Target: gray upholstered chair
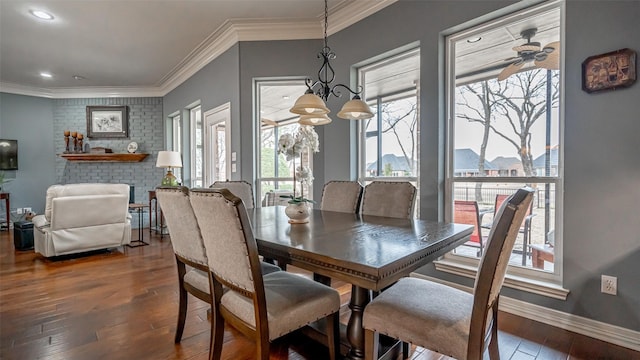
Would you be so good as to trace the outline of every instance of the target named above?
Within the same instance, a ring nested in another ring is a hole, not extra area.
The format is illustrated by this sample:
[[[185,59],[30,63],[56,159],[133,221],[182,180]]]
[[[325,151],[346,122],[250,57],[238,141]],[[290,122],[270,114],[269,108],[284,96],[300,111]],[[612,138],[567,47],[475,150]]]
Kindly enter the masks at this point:
[[[417,345],[460,360],[478,360],[483,358],[484,352],[488,346],[490,359],[499,359],[497,340],[498,327],[497,323],[499,295],[503,282],[512,249],[521,224],[527,212],[533,197],[533,188],[521,188],[506,201],[498,212],[490,232],[487,246],[481,259],[472,294],[435,282],[414,278],[404,278],[383,292],[365,307],[363,322],[365,330],[365,359],[371,360],[378,351],[378,334],[382,333],[397,339]]]
[[[175,337],[175,342],[180,343],[185,324],[188,301],[187,292],[212,305],[213,299],[210,291],[208,275],[208,264],[203,241],[199,227],[189,199],[189,189],[185,187],[167,187],[156,187],[156,198],[163,210],[163,214],[170,232],[171,242],[174,250],[178,272],[179,290],[179,314]],[[263,264],[263,273],[279,271],[279,267],[269,264]]]
[[[252,187],[250,183],[244,180],[234,181],[226,180],[228,181],[215,181],[209,188],[227,188],[231,192],[238,197],[243,200],[246,209],[253,209],[255,206],[255,201],[253,192]]]
[[[321,210],[335,211],[337,212],[354,213],[358,212],[363,190],[362,185],[356,181],[337,181],[333,180],[326,183],[323,188],[321,203]]]
[[[404,181],[400,182],[384,181],[373,181],[365,187],[361,207],[361,215],[367,215],[400,218],[412,218],[413,212],[416,195],[416,188],[409,182]]]
[[[214,295],[211,326],[214,335],[212,359],[221,359],[225,321],[246,335],[255,338],[257,345],[257,359],[268,359],[271,341],[319,319],[326,318],[328,333],[328,342],[331,359],[335,359],[339,346],[338,316],[340,307],[340,296],[336,290],[300,276],[282,271],[263,275],[259,263],[257,246],[243,202],[226,189],[192,189],[190,199],[202,232],[210,269],[209,279]],[[223,293],[222,286],[229,287],[229,291]]]

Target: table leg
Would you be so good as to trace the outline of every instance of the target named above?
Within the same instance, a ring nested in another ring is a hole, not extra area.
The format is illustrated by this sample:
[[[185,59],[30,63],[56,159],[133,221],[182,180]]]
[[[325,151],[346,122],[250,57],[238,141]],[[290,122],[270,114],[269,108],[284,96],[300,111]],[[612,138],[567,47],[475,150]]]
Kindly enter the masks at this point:
[[[351,312],[347,328],[347,338],[351,346],[351,348],[347,356],[348,359],[364,359],[364,340],[363,317],[363,312],[366,305],[371,301],[369,290],[355,285],[352,285],[351,297],[349,305]]]

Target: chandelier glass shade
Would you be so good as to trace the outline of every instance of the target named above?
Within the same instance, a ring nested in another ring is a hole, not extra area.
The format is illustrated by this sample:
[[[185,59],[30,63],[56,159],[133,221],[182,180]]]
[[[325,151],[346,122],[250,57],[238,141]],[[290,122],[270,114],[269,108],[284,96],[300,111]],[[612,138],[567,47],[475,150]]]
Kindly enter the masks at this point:
[[[316,126],[319,125],[325,125],[333,121],[327,116],[329,115],[325,114],[322,114],[320,115],[301,115],[299,120],[298,123],[302,125]]]
[[[310,78],[305,79],[307,90],[296,102],[290,110],[291,113],[302,115],[325,115],[324,124],[332,121],[326,115],[330,111],[325,103],[330,96],[341,97],[341,88],[354,95],[352,100],[348,101],[338,113],[338,117],[345,119],[367,119],[373,117],[373,113],[367,104],[361,100],[359,94],[363,91],[360,85],[357,90],[353,90],[346,85],[342,84],[331,85],[335,79],[335,72],[330,62],[337,57],[327,43],[328,6],[325,0],[324,23],[324,46],[318,56],[318,58],[322,58],[323,63],[318,73],[318,80],[315,81]],[[310,118],[306,117],[303,121],[311,123],[313,118],[319,122],[314,125],[321,125],[318,117]],[[302,116],[299,122],[302,123],[303,119]]]

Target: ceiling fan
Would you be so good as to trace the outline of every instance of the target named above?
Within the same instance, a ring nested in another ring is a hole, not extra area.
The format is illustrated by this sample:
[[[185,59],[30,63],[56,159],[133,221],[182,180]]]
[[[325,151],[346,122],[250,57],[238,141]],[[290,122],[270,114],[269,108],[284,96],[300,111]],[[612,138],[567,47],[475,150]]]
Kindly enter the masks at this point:
[[[514,74],[528,62],[533,61],[535,67],[543,68],[551,70],[559,70],[559,61],[560,41],[550,43],[541,48],[540,42],[531,42],[531,38],[536,34],[538,28],[532,28],[521,31],[522,38],[526,39],[527,43],[511,48],[517,52],[517,56],[505,59],[504,61],[510,63],[499,73],[498,78],[499,82]]]

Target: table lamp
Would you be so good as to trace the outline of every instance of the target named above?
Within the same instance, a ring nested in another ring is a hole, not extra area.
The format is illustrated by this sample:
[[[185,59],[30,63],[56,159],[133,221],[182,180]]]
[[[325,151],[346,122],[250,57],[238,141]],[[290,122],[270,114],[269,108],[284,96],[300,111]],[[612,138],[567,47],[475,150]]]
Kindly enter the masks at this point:
[[[166,186],[179,186],[178,182],[176,178],[172,173],[172,168],[181,168],[182,164],[181,157],[179,152],[171,151],[159,151],[156,164],[156,167],[164,168],[168,169],[167,173],[162,180],[161,185]]]

